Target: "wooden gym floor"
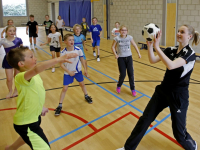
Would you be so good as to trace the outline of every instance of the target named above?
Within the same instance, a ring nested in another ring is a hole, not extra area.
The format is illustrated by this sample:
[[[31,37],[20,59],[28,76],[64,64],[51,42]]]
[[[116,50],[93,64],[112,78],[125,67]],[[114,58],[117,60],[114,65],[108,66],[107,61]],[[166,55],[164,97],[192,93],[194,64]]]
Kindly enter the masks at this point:
[[[63,75],[64,71],[57,65],[55,74],[51,72],[51,68],[46,70],[40,74],[43,80],[46,91],[46,98],[45,107],[49,107],[49,113],[44,117],[42,117],[42,127],[51,145],[51,150],[114,150],[117,148],[122,147],[142,113],[154,91],[156,85],[160,84],[165,72],[165,67],[161,62],[153,65],[148,62],[147,50],[140,50],[142,57],[140,60],[132,46],[135,82],[137,93],[136,97],[132,96],[129,88],[128,77],[126,78],[120,94],[117,94],[115,90],[119,74],[116,60],[111,51],[112,40],[101,39],[101,61],[97,62],[93,55],[90,41],[87,41],[86,45],[89,50],[85,52],[88,63],[88,71],[91,78],[84,78],[84,82],[86,86],[88,93],[93,99],[93,104],[88,104],[84,99],[83,93],[76,80],[67,91],[63,106],[63,113],[55,118],[53,110],[57,107],[59,100],[59,96],[62,89]],[[169,109],[168,108],[161,112],[148,130],[137,149],[140,150],[160,150],[183,149],[176,141],[173,136]],[[6,84],[6,77],[4,69],[0,68],[0,130],[0,149],[3,150],[5,146],[14,142],[18,136],[13,127],[13,116],[16,110],[16,98],[4,99],[8,91]],[[188,131],[200,146],[200,109],[199,111],[200,104],[199,100],[200,94],[200,77],[199,73],[200,67],[200,62],[197,60],[190,82],[190,103],[187,115],[187,127]],[[46,40],[44,28],[40,26],[39,31],[39,36],[37,39],[37,46],[38,50],[33,50],[38,62],[49,60],[51,57],[49,46],[38,46]],[[17,36],[23,39],[24,45],[29,46],[29,39],[25,32],[25,27],[21,27],[17,28]],[[3,47],[0,50],[0,64],[5,54]],[[18,150],[25,150],[30,149],[26,144]]]

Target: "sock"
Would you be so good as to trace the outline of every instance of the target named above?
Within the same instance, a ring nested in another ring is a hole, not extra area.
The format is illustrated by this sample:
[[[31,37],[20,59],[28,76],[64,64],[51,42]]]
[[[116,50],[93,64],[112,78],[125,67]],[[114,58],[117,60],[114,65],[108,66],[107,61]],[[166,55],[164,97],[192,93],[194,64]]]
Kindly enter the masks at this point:
[[[88,94],[85,94],[85,97],[88,97]]]
[[[36,46],[36,44],[33,45]]]
[[[99,58],[99,55],[97,55],[97,58]]]
[[[59,103],[59,107],[62,107],[62,103]]]

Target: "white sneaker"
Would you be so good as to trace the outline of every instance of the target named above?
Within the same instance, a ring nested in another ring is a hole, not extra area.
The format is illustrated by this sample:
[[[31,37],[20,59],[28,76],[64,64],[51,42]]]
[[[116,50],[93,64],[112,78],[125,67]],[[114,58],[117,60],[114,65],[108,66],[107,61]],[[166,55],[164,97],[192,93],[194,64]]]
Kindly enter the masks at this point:
[[[52,73],[54,73],[55,72],[55,68],[52,68]]]
[[[125,148],[123,147],[121,148],[115,150],[125,150]]]
[[[96,52],[93,52],[93,56],[96,57]]]
[[[100,62],[100,58],[97,58],[97,62]]]
[[[195,140],[196,147],[195,145],[195,150],[197,150],[197,144]]]

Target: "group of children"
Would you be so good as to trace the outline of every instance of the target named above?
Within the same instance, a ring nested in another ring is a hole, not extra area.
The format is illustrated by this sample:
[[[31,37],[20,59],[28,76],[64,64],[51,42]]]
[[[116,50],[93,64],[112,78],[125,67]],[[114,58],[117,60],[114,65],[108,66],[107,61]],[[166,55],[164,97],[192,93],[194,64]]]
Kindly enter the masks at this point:
[[[55,111],[55,116],[60,115],[62,108],[62,104],[69,84],[73,83],[74,78],[78,81],[84,94],[85,99],[89,104],[93,103],[92,98],[88,94],[84,82],[81,66],[81,63],[84,68],[84,75],[89,77],[87,70],[87,61],[84,53],[86,36],[81,34],[82,27],[87,30],[88,26],[85,22],[81,25],[75,24],[73,27],[74,34],[68,34],[64,35],[60,34],[57,25],[61,30],[64,23],[59,15],[56,24],[49,20],[48,14],[44,23],[47,37],[47,42],[40,45],[50,44],[50,50],[52,54],[52,60],[46,61],[38,64],[33,52],[27,47],[23,47],[23,43],[21,39],[16,36],[16,27],[12,25],[13,21],[8,20],[8,27],[4,30],[6,34],[5,38],[0,40],[0,46],[3,45],[6,53],[2,65],[5,70],[7,77],[7,85],[10,93],[5,98],[17,96],[17,90],[19,95],[17,99],[17,110],[14,116],[14,127],[16,131],[20,136],[13,144],[5,148],[6,150],[17,149],[26,142],[32,149],[50,149],[49,143],[40,126],[41,120],[41,115],[44,116],[49,110],[43,107],[45,99],[45,91],[39,73],[48,68],[53,67],[51,72],[55,72],[55,64],[59,63],[64,72],[63,81],[63,88],[60,95],[59,104]],[[160,50],[159,45],[161,35],[160,31],[153,42],[147,42],[149,59],[152,64],[161,61],[166,65],[167,69],[164,79],[161,85],[157,86],[154,94],[130,136],[127,140],[124,147],[118,150],[131,150],[136,148],[149,126],[156,117],[165,107],[170,106],[170,110],[172,115],[172,126],[175,137],[180,144],[186,149],[197,150],[197,144],[188,133],[186,129],[186,116],[188,105],[188,91],[189,79],[193,69],[195,60],[195,54],[188,42],[194,38],[194,43],[198,45],[199,39],[199,34],[190,26],[184,25],[179,28],[177,39],[179,46],[175,47],[170,47],[163,51]],[[112,50],[118,63],[119,73],[119,78],[116,89],[119,94],[127,71],[128,74],[130,87],[132,95],[136,97],[136,92],[134,82],[134,75],[132,54],[131,49],[132,44],[137,52],[139,58],[142,58],[139,50],[132,36],[128,35],[128,28],[123,25],[120,28],[120,22],[115,23],[116,28],[111,31],[114,38],[112,46]],[[100,38],[102,31],[101,26],[97,24],[97,17],[92,18],[93,24],[89,28],[93,50],[93,54],[96,58],[95,47],[97,48],[97,61],[100,61]],[[27,34],[29,34],[30,42],[32,45],[32,36],[34,40],[34,48],[36,45],[36,39],[38,32],[38,24],[34,20],[34,16],[30,14],[30,20],[27,24]],[[12,86],[13,72],[14,70],[15,82],[16,87],[13,93]],[[158,55],[153,54],[153,46]],[[184,72],[184,66],[190,68]],[[62,47],[62,41],[64,41],[65,47]],[[177,105],[177,99],[182,106]],[[56,52],[57,58],[54,57]],[[176,94],[176,99],[173,98]],[[35,99],[40,100],[35,102]]]

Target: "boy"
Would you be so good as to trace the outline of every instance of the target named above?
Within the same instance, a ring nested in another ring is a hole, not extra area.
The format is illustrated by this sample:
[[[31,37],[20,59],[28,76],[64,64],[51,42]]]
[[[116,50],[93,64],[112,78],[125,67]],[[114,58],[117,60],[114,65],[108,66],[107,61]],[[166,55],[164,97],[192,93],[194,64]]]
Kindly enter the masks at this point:
[[[86,57],[84,52],[84,48],[87,52],[88,51],[86,47],[85,46],[85,41],[84,43],[85,39],[85,37],[82,33],[81,35],[81,26],[79,24],[75,24],[73,27],[74,35],[74,46],[75,46],[79,47],[82,51],[83,53],[83,57],[86,68],[87,70],[87,64]],[[87,74],[84,75],[87,77],[89,77],[89,75]]]
[[[85,41],[86,41],[86,37],[88,29],[88,25],[86,21],[86,18],[82,18],[82,22],[83,21],[81,24],[82,28],[82,32],[85,37]]]
[[[61,68],[65,71],[63,79],[63,87],[62,91],[60,95],[59,105],[58,106],[55,110],[55,116],[60,115],[60,113],[62,109],[62,104],[66,93],[68,88],[69,84],[73,83],[74,78],[78,81],[80,86],[81,86],[82,90],[83,91],[85,96],[85,100],[90,104],[93,102],[91,97],[89,96],[88,96],[86,88],[83,81],[84,80],[83,77],[81,69],[81,64],[82,63],[83,66],[85,71],[85,74],[87,74],[87,70],[84,62],[82,50],[74,45],[74,36],[71,34],[66,34],[64,37],[64,43],[66,44],[66,48],[61,51],[61,56],[72,53],[72,52],[77,54],[78,56],[72,59],[69,60],[73,62],[70,64],[66,62],[67,63],[60,63]],[[79,62],[81,61],[81,63]]]
[[[29,47],[18,47],[20,48],[11,49],[7,56],[8,63],[14,68],[20,71],[15,78],[15,84],[19,93],[17,100],[17,108],[16,112],[14,116],[14,127],[16,131],[20,136],[12,145],[6,146],[5,150],[10,150],[17,149],[21,146],[26,143],[30,146],[32,150],[50,150],[49,143],[41,127],[40,128],[41,119],[40,115],[45,116],[49,109],[43,107],[45,100],[45,90],[43,86],[43,83],[40,77],[39,73],[52,66],[57,63],[70,62],[68,59],[78,56],[74,53],[66,54],[61,57],[40,63],[36,65],[37,60],[34,55],[32,51],[27,48]]]
[[[50,20],[49,19],[49,15],[45,15],[45,19],[46,19],[43,24],[45,26],[46,36],[47,42],[48,40],[49,28],[51,24],[52,24],[54,23]],[[48,43],[47,45],[49,45]]]
[[[113,28],[113,30],[111,32],[113,37],[115,37],[119,35],[120,35],[119,29],[120,23],[119,22],[115,22],[115,28]]]
[[[100,42],[100,38],[102,33],[102,29],[100,25],[96,23],[98,22],[96,21],[98,21],[96,17],[92,18],[92,21],[93,25],[91,25],[89,31],[90,31],[90,35],[93,49],[93,53],[94,57],[96,57],[95,48],[96,45],[98,55],[97,56],[97,60],[99,63],[100,59],[99,57],[100,53],[100,48],[99,50]]]
[[[38,35],[38,24],[35,20],[34,22],[34,15],[31,14],[29,17],[30,17],[30,21],[28,21],[26,27],[27,25],[26,30],[26,34],[29,35],[30,45],[31,50],[35,49],[33,48],[36,47],[35,48],[37,51],[36,43],[36,37],[38,37],[37,33]],[[33,47],[32,44],[32,36],[34,40],[34,45]],[[28,31],[29,29],[29,33]]]

